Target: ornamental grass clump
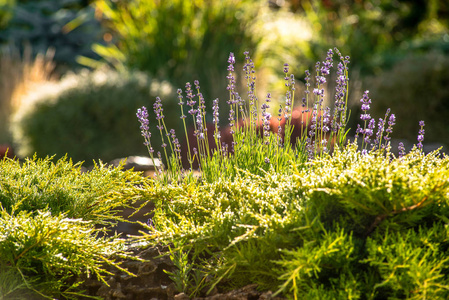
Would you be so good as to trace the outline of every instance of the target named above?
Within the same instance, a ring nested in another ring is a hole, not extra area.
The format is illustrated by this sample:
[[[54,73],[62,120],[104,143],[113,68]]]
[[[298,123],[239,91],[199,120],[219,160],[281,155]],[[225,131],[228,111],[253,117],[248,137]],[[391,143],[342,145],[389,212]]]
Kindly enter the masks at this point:
[[[331,50],[324,62],[316,65],[315,88],[311,89],[312,75],[306,71],[306,94],[299,107],[300,113],[310,113],[311,118],[303,118],[302,134],[294,147],[289,146],[292,129],[290,121],[294,110],[294,77],[288,76],[288,65],[284,66],[287,89],[286,103],[277,116],[280,120],[285,119],[284,135],[269,131],[268,121],[271,117],[269,94],[259,109],[255,89],[255,77],[249,56],[244,69],[248,83],[248,102],[244,101],[234,88],[234,56],[230,55],[228,72],[229,116],[232,144],[221,147],[218,121],[214,123],[213,139],[217,147],[211,148],[205,127],[201,96],[198,82],[196,97],[187,84],[187,101],[190,117],[196,121],[195,134],[199,147],[189,151],[189,163],[198,162],[201,178],[188,177],[189,172],[178,168],[181,164],[176,154],[167,159],[167,167],[159,169],[158,179],[151,179],[146,183],[147,199],[155,204],[154,214],[139,240],[171,245],[170,256],[178,270],[169,274],[179,290],[193,297],[215,291],[219,292],[255,283],[259,289],[294,299],[424,299],[445,299],[449,297],[449,179],[449,157],[436,151],[427,155],[423,153],[424,122],[419,122],[417,144],[409,153],[400,144],[398,157],[391,150],[390,141],[396,119],[389,109],[383,118],[375,119],[369,114],[371,101],[367,90],[361,98],[363,115],[354,140],[350,141],[346,137],[348,70],[349,58],[342,57],[335,49],[340,58],[334,108],[324,108],[322,102],[326,77],[333,63]],[[151,134],[147,131],[148,113],[144,107],[138,113],[142,132],[151,155]],[[170,137],[169,131],[161,127],[161,136]],[[163,120],[160,108],[156,113]]]

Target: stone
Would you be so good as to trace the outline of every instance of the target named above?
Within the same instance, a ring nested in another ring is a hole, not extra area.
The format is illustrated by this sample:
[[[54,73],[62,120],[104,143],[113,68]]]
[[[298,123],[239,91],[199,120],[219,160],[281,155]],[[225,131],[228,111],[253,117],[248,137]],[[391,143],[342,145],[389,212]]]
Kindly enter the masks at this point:
[[[122,166],[124,170],[128,170],[133,168],[134,171],[153,171],[158,167],[161,165],[160,160],[156,158],[154,160],[149,157],[143,156],[130,156],[128,157],[115,159],[110,162],[109,165],[112,165],[117,167],[123,160],[126,163]]]
[[[14,152],[11,146],[10,145],[2,144],[0,146],[0,159],[6,156],[6,157],[10,158],[14,158],[15,156]]]

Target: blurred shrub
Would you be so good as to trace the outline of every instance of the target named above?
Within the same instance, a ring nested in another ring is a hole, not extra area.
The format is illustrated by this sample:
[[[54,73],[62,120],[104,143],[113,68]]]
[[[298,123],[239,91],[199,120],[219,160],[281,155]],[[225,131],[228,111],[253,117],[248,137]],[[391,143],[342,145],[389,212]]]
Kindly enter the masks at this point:
[[[36,152],[39,157],[56,154],[58,158],[66,154],[75,161],[98,159],[109,161],[115,158],[132,155],[143,155],[147,153],[140,135],[136,112],[139,107],[152,103],[155,96],[161,96],[164,105],[167,125],[168,129],[179,125],[178,119],[179,111],[176,96],[170,84],[166,82],[158,82],[141,73],[120,73],[109,70],[98,70],[94,72],[82,72],[76,75],[68,75],[58,83],[44,88],[31,99],[27,101],[31,104],[20,108],[14,118],[12,132],[19,156],[29,156]],[[155,123],[151,129],[155,133]]]
[[[419,120],[425,120],[425,142],[437,142],[449,144],[449,88],[449,56],[434,52],[424,55],[415,55],[407,57],[397,64],[390,70],[386,70],[377,76],[366,81],[366,86],[373,100],[372,110],[374,115],[382,115],[389,107],[398,119],[392,136],[399,138],[405,138],[415,142],[419,128],[418,124]]]
[[[210,101],[219,96],[228,97],[226,89],[227,61],[230,52],[243,56],[243,52],[254,48],[254,42],[246,29],[258,13],[259,9],[263,2],[259,0],[225,0],[196,1],[186,0],[163,1],[143,0],[121,1],[100,0],[95,2],[94,6],[103,13],[114,37],[111,43],[105,46],[96,44],[93,49],[107,61],[119,69],[125,66],[139,69],[159,78],[166,78],[178,88],[184,87],[187,81],[199,80],[206,101]]]
[[[63,1],[41,0],[26,1],[24,0],[16,0],[14,5],[9,5],[9,17],[5,17],[5,24],[4,29],[0,34],[0,44],[8,44],[23,50],[23,46],[28,43],[32,46],[34,54],[41,53],[45,53],[49,47],[55,48],[55,61],[59,63],[72,64],[76,63],[75,59],[77,55],[82,55],[90,57],[98,57],[91,51],[91,45],[96,42],[101,38],[102,31],[100,22],[95,19],[95,12],[93,8],[87,5],[86,1],[80,0],[67,0]]]

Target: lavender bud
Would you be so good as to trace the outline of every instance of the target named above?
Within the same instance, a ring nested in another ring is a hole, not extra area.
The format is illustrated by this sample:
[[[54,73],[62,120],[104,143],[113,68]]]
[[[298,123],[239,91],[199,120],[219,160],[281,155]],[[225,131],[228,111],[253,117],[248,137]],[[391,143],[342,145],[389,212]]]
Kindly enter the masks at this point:
[[[416,146],[420,149],[424,148],[423,147],[422,142],[424,139],[425,130],[423,129],[425,125],[424,121],[420,120],[422,121],[419,121],[420,130],[419,130],[417,139],[418,141],[418,145]]]
[[[401,142],[399,142],[398,149],[399,154],[399,158],[403,157],[405,154],[405,148],[403,143]]]

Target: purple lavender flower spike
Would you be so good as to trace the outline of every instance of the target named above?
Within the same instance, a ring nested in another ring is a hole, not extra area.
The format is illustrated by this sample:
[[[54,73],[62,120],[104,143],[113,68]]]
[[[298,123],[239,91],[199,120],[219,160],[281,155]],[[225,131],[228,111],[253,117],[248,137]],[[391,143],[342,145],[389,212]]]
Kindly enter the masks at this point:
[[[267,93],[267,97],[265,101],[268,103],[269,102],[271,102],[271,93]]]
[[[425,125],[424,121],[421,120],[419,123],[420,129],[418,133],[418,138],[417,136],[418,143],[417,147],[420,149],[424,148],[423,147],[422,142],[424,139],[425,130],[423,129]]]
[[[391,114],[389,118],[388,124],[388,128],[385,130],[387,133],[385,137],[384,138],[385,141],[388,141],[392,138],[389,136],[392,132],[392,129],[395,124],[396,119],[395,114]],[[389,108],[388,111],[389,113]]]
[[[233,109],[231,108],[229,112],[229,116],[228,120],[230,121],[230,125],[233,126],[234,117],[234,113],[235,113]]]
[[[268,103],[270,102],[271,95],[272,94],[268,93],[265,102],[261,106],[262,113],[261,111],[263,126],[263,133],[264,137],[268,137],[269,135],[270,126],[271,114],[266,110],[270,107]],[[268,144],[268,140],[264,143]]]
[[[158,120],[158,121],[164,118],[162,105],[161,100],[159,97],[156,97],[156,100],[154,104],[153,103],[153,108],[156,115],[156,120]]]
[[[151,133],[149,130],[149,126],[148,113],[147,109],[144,105],[143,107],[138,109],[136,115],[141,125],[140,127],[142,136],[144,137],[144,144],[145,146],[149,146],[150,136],[151,138]]]
[[[383,133],[385,130],[385,126],[384,119],[380,118],[379,117],[378,125],[378,129],[376,135],[376,139],[374,140],[374,144],[373,148],[376,148],[377,146],[381,146],[382,141],[382,137]]]
[[[182,91],[181,89],[177,89],[177,92],[178,96],[177,96],[179,100],[179,103],[177,104],[182,105],[184,104],[183,100]]]
[[[186,84],[186,98],[188,99],[186,104],[192,108],[196,103],[196,102],[194,99],[193,101],[194,97],[191,87],[191,85],[188,81]]]
[[[179,89],[177,90],[178,98],[179,100],[178,105],[182,106],[180,107],[182,108],[184,104],[183,100],[182,91],[183,90]],[[187,117],[184,114],[183,109],[181,109],[181,114],[180,119],[184,119]]]
[[[199,110],[203,110],[204,111],[206,107],[205,105],[205,101],[203,96],[202,93],[198,93],[197,95],[199,99],[199,103],[198,108]]]
[[[173,141],[173,143],[175,147],[175,151],[180,154],[181,152],[181,147],[178,139],[176,137]]]
[[[327,107],[324,112],[323,117],[323,126],[322,130],[324,133],[328,133],[330,131],[329,124],[331,120],[330,117],[330,107]]]
[[[401,142],[399,142],[398,149],[399,154],[399,158],[403,157],[405,154],[405,148],[403,143]]]
[[[264,132],[264,136],[269,136],[270,127],[271,113],[267,112],[265,112],[264,121],[263,119],[264,127],[263,125]]]
[[[229,75],[228,73],[227,78],[229,82],[227,88],[228,92],[229,90],[232,95],[235,93],[235,82],[236,84],[235,78],[233,74],[234,70],[235,58],[233,53],[231,52],[229,56],[228,62],[229,64],[227,70],[229,71]],[[232,99],[230,99],[227,104],[235,104],[234,102],[232,103]]]
[[[332,68],[333,64],[333,50],[331,49],[329,49],[327,55],[325,62],[324,60],[320,69],[320,63],[317,63],[316,67],[317,71],[319,68],[320,72],[320,76],[316,76],[317,82],[319,85],[326,83],[326,76],[330,74],[330,68]]]
[[[306,78],[305,76],[306,86],[307,88],[310,87],[311,83],[310,85],[310,77],[311,75],[309,70],[306,70],[305,72]],[[310,92],[307,89],[306,93]]]
[[[228,63],[233,65],[235,64],[235,60],[234,53],[231,52],[228,59]]]
[[[324,89],[321,89],[315,88],[313,91],[314,94],[318,96],[323,96],[324,94]]]
[[[368,125],[368,128],[365,129],[365,143],[369,144],[370,138],[373,134],[373,131],[375,127],[375,119],[371,119]]]
[[[368,112],[370,108],[371,100],[369,97],[369,92],[370,91],[366,90],[363,95],[362,99],[360,101],[362,104],[361,108],[363,112],[363,113],[360,117],[361,120],[366,121],[371,119],[371,116],[366,112]]]
[[[214,101],[213,99],[213,108],[212,106],[213,112],[213,123],[217,125],[218,125],[219,121],[219,108],[218,104],[219,100],[217,97]]]
[[[285,63],[284,65],[284,69],[283,70],[285,74],[287,74],[289,70],[289,66],[288,63]]]
[[[322,84],[326,83],[326,78],[323,76],[318,76],[316,77],[318,84],[322,85]]]
[[[355,138],[358,138],[359,133],[360,134],[364,134],[364,130],[361,128],[360,124],[357,124],[357,126]]]
[[[202,115],[199,111],[196,116],[197,130],[197,137],[200,139],[204,139],[203,124]]]
[[[296,90],[295,85],[295,79],[294,74],[291,74],[290,77],[290,82],[292,91],[295,91]]]

